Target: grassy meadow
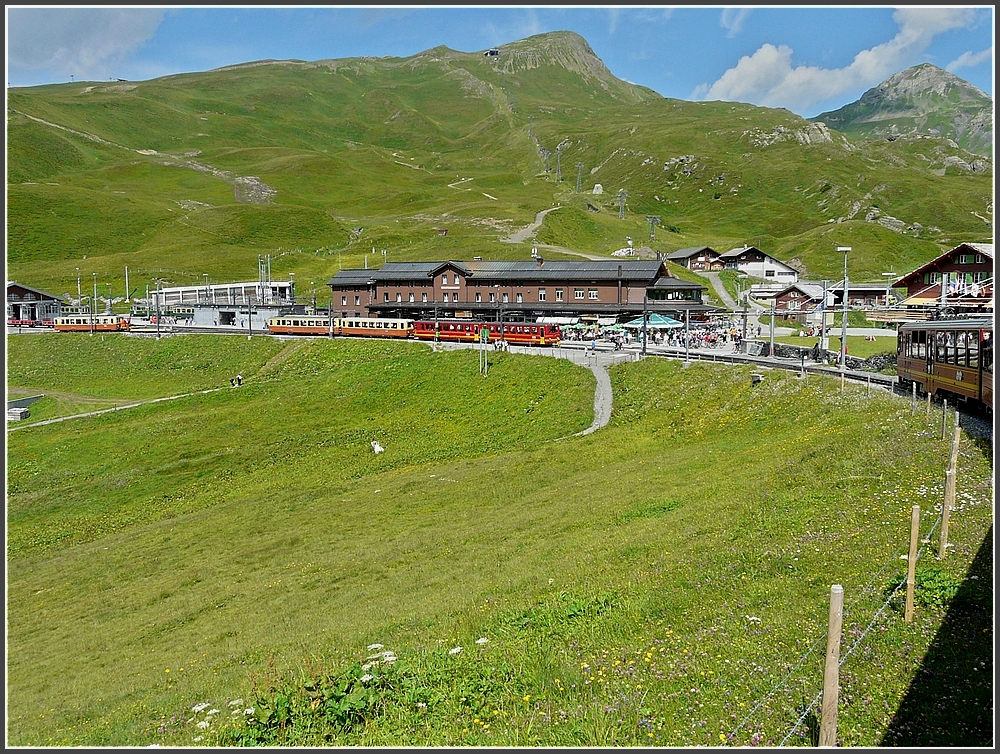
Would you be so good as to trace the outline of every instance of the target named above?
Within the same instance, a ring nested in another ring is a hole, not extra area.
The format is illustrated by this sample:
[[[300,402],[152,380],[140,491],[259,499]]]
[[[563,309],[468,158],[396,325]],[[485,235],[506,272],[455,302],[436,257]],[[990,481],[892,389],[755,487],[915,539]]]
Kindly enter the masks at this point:
[[[492,352],[488,377],[481,376],[474,350],[436,351],[417,343],[183,336],[155,338],[8,335],[8,388],[106,400],[145,399],[224,388],[93,417],[7,431],[7,742],[15,746],[378,745],[803,745],[815,739],[830,585],[843,584],[845,601],[838,738],[840,745],[986,745],[992,734],[992,592],[986,580],[968,579],[992,527],[991,447],[963,435],[948,558],[936,560],[936,534],[922,549],[916,618],[905,624],[899,581],[904,575],[911,505],[920,505],[925,538],[936,524],[950,442],[940,438],[941,414],[910,413],[909,400],[828,379],[770,371],[752,388],[749,367],[647,359],[611,369],[615,405],[609,426],[577,437],[593,421],[594,375],[566,360]],[[964,617],[955,633],[940,631],[959,606]],[[50,404],[48,417],[75,410],[75,405]],[[246,380],[240,389],[227,383],[238,370]]]

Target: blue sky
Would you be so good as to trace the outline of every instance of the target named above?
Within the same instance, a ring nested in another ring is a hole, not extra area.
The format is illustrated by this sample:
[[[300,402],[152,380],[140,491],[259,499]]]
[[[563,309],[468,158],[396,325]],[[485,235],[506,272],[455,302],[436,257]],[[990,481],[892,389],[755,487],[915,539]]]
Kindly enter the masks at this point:
[[[75,81],[142,80],[263,59],[315,60],[361,56],[408,56],[439,45],[466,52],[479,51],[547,31],[570,30],[582,35],[615,76],[650,88],[664,96],[688,100],[726,100],[786,108],[806,118],[847,104],[895,73],[925,61],[950,71],[993,97],[993,6],[855,6],[748,7],[647,5],[624,7],[587,5],[461,6],[294,6],[218,5],[161,7],[109,6],[6,6],[7,80],[10,87]]]

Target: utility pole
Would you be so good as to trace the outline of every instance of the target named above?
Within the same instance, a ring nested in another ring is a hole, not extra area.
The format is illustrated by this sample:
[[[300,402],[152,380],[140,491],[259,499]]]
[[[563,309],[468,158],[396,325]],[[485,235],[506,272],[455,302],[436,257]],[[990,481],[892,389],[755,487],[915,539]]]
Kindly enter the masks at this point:
[[[690,346],[690,336],[689,321],[690,309],[685,309],[685,363],[690,363],[690,358],[689,354]]]
[[[576,163],[577,170],[576,193],[581,193],[582,175],[583,164],[579,162]]]
[[[821,314],[819,347],[825,364],[826,353],[828,342],[826,335],[826,321],[827,289],[828,281],[823,279],[823,297],[820,306]]]
[[[743,322],[741,342],[743,347],[746,351],[747,324],[748,314],[748,289],[742,291],[744,307],[743,308]]]
[[[642,355],[645,356],[646,354],[648,334],[647,331],[647,321],[648,317],[647,312],[647,304],[648,294],[644,291],[643,308],[643,325],[642,330],[643,334]]]
[[[655,226],[661,223],[661,217],[657,215],[647,215],[646,219],[650,226],[650,240],[655,240]]]
[[[560,143],[556,148],[556,181],[561,182],[561,159],[562,144]]]
[[[776,311],[774,299],[772,297],[771,304],[770,329],[769,337],[770,339],[769,354],[770,358],[774,356],[775,321]]]
[[[91,328],[90,335],[93,336],[95,327],[95,311],[97,300],[97,272],[93,273],[93,293],[92,304],[90,308],[91,312]]]
[[[80,276],[80,269],[78,266],[76,269],[77,273],[78,293],[78,303],[82,303],[81,279]]]
[[[842,327],[841,342],[841,358],[840,369],[843,382],[843,376],[846,369],[846,362],[847,346],[846,342],[847,332],[848,306],[848,291],[849,285],[847,267],[848,254],[853,248],[845,246],[843,247],[837,247],[837,252],[844,252],[844,274],[843,297]]]
[[[546,149],[542,149],[541,152],[545,162],[545,172],[548,173],[550,172],[549,161],[549,155],[552,153]]]

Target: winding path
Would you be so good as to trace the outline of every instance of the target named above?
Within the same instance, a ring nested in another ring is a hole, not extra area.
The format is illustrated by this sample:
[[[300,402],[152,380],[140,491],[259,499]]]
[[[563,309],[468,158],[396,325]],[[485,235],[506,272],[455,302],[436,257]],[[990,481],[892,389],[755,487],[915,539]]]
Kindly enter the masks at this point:
[[[550,212],[562,208],[559,206],[545,209],[537,213],[535,222],[510,235],[509,237],[500,239],[501,242],[508,243],[521,243],[534,234],[542,224],[545,216]]]

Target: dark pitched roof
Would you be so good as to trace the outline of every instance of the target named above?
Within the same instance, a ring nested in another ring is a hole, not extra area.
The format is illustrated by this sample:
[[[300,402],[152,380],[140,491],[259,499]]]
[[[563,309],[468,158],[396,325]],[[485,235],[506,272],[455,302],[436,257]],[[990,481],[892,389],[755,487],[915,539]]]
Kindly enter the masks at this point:
[[[962,243],[950,250],[945,252],[912,271],[903,275],[890,285],[897,286],[906,284],[911,280],[922,275],[926,271],[932,269],[941,262],[960,251],[965,250],[981,254],[993,260],[993,244],[967,243]]]
[[[766,256],[770,256],[756,247],[750,246],[741,247],[735,248],[720,254],[720,258],[729,259],[737,258],[743,254],[750,251],[755,251]]]
[[[687,259],[699,253],[706,251],[718,255],[718,252],[707,246],[700,246],[681,249],[670,253],[664,257],[669,260]]]
[[[679,278],[662,276],[656,279],[648,288],[653,289],[688,290],[707,290],[707,287],[694,282],[685,281]]]
[[[588,281],[609,280],[652,281],[658,277],[662,268],[662,262],[658,260],[588,260],[584,261],[557,261],[527,262],[477,261],[466,263],[472,272],[471,279],[490,280],[545,280]]]
[[[617,280],[651,283],[660,276],[664,264],[658,260],[514,261],[475,261],[422,262],[402,262],[388,263],[375,270],[341,270],[328,284],[360,284],[361,278],[348,275],[364,276],[363,282],[384,282],[434,276],[441,268],[450,267],[458,270],[471,280],[486,282],[528,280],[598,281]]]
[[[373,274],[376,270],[360,269],[340,270],[332,279],[327,282],[327,285],[339,285],[362,286],[370,285],[373,281]]]
[[[24,290],[38,295],[38,296],[53,300],[62,300],[57,296],[33,287],[14,281],[7,281],[7,289],[9,290],[12,286],[16,286]]]

